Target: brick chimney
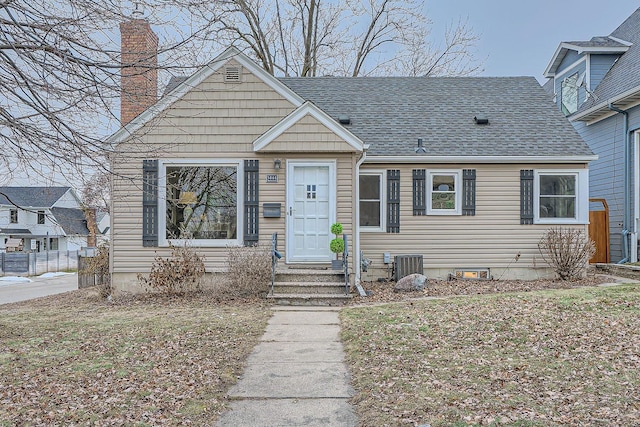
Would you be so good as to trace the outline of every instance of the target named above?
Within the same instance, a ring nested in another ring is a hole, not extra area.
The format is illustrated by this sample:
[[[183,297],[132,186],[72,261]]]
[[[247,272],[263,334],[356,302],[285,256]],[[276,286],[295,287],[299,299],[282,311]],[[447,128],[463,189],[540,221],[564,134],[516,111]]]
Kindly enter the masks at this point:
[[[157,79],[157,58],[158,38],[151,28],[148,21],[139,17],[141,13],[134,13],[134,18],[120,24],[121,40],[121,125],[124,126],[157,101],[158,84]]]

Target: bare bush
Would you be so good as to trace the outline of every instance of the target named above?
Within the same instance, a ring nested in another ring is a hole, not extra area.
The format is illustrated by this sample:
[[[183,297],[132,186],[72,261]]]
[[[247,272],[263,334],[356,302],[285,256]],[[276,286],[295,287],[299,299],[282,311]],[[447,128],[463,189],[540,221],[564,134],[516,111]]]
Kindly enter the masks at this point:
[[[570,280],[584,277],[589,260],[595,252],[595,245],[582,230],[576,229],[557,227],[558,228],[551,228],[543,235],[538,244],[539,250],[543,260],[552,268],[561,280]]]
[[[110,296],[112,291],[111,284],[111,278],[109,270],[109,247],[108,242],[99,246],[94,257],[87,258],[87,262],[79,274],[87,274],[96,276],[97,288],[99,294],[102,298],[106,298]]]
[[[271,279],[271,249],[270,245],[256,245],[258,246],[238,247],[230,247],[228,250],[227,263],[228,273],[227,280],[217,285],[216,290],[221,297],[240,297],[263,296],[268,290],[268,286]]]
[[[187,246],[172,246],[172,252],[170,258],[164,258],[156,256],[152,265],[150,273],[148,277],[138,273],[138,279],[147,290],[172,295],[178,295],[201,290],[203,279],[205,275],[205,269],[203,258],[196,253],[193,249]]]

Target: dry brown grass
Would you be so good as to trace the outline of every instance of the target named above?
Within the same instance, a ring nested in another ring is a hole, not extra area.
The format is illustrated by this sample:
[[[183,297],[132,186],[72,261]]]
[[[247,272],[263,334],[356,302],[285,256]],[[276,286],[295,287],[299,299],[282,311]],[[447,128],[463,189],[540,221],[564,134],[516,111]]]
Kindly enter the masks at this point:
[[[358,392],[353,401],[363,426],[431,425],[436,426],[498,425],[535,426],[640,425],[640,284],[604,288],[592,287],[497,295],[486,295],[414,301],[346,309],[342,311],[342,335],[355,388]]]
[[[26,425],[33,426],[68,425],[209,425],[224,408],[226,391],[242,371],[245,359],[263,332],[270,313],[268,306],[261,301],[237,301],[219,306],[205,294],[195,294],[180,298],[159,296],[115,301],[111,303],[99,298],[96,290],[87,289],[31,301],[0,306],[0,426]]]

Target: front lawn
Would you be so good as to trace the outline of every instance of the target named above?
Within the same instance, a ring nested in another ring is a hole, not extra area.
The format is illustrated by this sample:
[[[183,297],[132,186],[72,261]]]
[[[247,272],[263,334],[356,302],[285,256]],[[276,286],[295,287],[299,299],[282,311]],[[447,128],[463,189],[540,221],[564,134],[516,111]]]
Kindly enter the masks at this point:
[[[258,302],[221,305],[202,296],[183,299],[156,299],[109,303],[91,296],[91,291],[82,291],[0,307],[0,426],[38,425],[209,425],[225,407],[224,394],[242,371],[244,360],[264,331],[270,311],[266,304]]]
[[[428,425],[432,426],[501,425],[531,426],[574,425],[630,426],[640,424],[640,284],[602,288],[587,288],[427,300],[346,309],[341,312],[343,342],[357,395],[352,399],[363,426]]]

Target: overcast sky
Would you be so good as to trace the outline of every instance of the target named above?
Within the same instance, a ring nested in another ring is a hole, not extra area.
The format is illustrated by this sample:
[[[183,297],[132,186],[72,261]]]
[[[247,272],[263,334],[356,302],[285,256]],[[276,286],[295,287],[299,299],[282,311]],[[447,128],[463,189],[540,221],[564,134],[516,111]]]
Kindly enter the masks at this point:
[[[489,76],[533,76],[542,82],[544,70],[561,41],[589,40],[593,36],[609,35],[615,29],[640,6],[640,1],[618,0],[456,0],[426,0],[426,13],[433,22],[432,36],[441,41],[446,25],[457,24],[459,18],[466,19],[480,39],[477,45],[477,58],[484,58],[485,71],[480,75]]]

